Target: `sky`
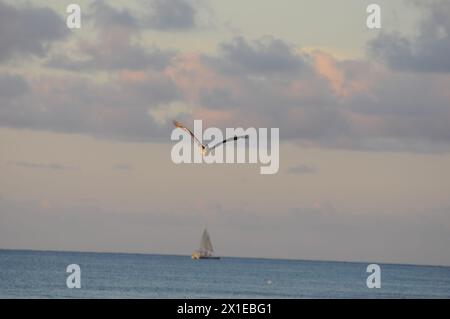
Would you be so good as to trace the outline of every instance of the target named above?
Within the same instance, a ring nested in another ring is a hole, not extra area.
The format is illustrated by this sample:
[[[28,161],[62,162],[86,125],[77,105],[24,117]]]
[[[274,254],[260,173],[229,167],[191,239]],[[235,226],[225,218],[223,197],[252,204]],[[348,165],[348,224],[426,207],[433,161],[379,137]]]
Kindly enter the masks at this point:
[[[446,1],[335,1],[257,1],[217,0],[81,1],[81,29],[66,28],[66,6],[75,1],[0,1],[0,248],[178,254],[187,255],[197,248],[203,228],[208,226],[217,255],[251,257],[450,265],[450,2]],[[174,164],[170,158],[172,119],[178,119],[190,127],[197,118],[203,120],[203,127],[280,128],[280,169],[276,175],[260,175],[259,164]],[[366,6],[373,2],[381,5],[382,29],[366,28]]]

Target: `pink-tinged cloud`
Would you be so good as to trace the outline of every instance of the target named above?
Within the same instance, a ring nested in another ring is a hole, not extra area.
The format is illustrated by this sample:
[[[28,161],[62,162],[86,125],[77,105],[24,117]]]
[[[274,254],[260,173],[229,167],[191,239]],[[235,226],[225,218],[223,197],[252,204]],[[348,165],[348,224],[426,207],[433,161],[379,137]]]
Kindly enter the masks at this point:
[[[312,55],[314,63],[314,67],[317,73],[327,79],[332,90],[337,97],[343,98],[360,93],[368,93],[370,90],[373,83],[367,73],[371,69],[366,62],[350,61],[339,61],[329,54],[321,51],[314,51]]]
[[[226,78],[207,66],[203,63],[199,54],[195,53],[188,53],[184,54],[181,54],[174,58],[171,65],[166,68],[164,72],[181,90],[189,102],[195,105],[195,104],[199,103],[202,92],[212,91],[216,89],[229,89],[233,90],[237,89],[230,79]]]
[[[324,93],[324,89],[319,85],[322,83],[318,83],[317,79],[299,79],[291,82],[287,88],[282,88],[281,90],[283,95],[292,98],[305,98],[317,96]]]
[[[336,66],[335,62],[331,56],[320,51],[316,51],[313,55],[315,68],[318,73],[323,76],[329,81],[332,88],[336,95],[340,96],[344,96],[347,94],[344,85],[345,78],[343,72]]]
[[[147,81],[149,78],[149,74],[143,71],[125,70],[123,70],[118,73],[118,77],[121,82],[126,83],[141,83]]]
[[[218,126],[222,125],[227,122],[231,122],[234,117],[236,116],[236,112],[234,112],[230,110],[214,110],[201,107],[200,108],[196,108],[193,113],[193,117],[197,119],[201,119],[208,125],[218,125]]]

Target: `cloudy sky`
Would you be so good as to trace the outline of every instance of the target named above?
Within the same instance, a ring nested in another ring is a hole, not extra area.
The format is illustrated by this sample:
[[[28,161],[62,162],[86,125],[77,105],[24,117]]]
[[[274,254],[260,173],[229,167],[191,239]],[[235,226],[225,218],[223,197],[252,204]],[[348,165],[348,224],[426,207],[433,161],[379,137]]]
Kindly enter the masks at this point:
[[[197,247],[203,227],[208,225],[218,255],[285,258],[368,261],[450,265],[450,1],[376,1],[382,8],[382,29],[373,31],[366,27],[366,6],[373,1],[356,0],[346,1],[305,0],[261,1],[215,0],[79,1],[82,11],[82,29],[66,28],[66,6],[75,1],[0,1],[0,248],[5,248],[188,254]],[[274,175],[259,175],[259,164],[174,165],[170,158],[173,117],[191,125],[194,119],[202,119],[205,127],[280,127],[280,171]]]

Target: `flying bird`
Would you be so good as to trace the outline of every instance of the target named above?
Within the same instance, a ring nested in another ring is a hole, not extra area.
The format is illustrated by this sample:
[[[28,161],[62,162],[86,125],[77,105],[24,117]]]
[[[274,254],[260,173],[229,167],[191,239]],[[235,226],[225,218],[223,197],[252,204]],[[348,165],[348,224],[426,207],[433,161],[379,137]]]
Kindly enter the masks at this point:
[[[181,123],[175,120],[173,120],[173,124],[178,128],[182,129],[190,134],[191,136],[194,140],[199,146],[202,154],[204,156],[208,155],[211,151],[217,147],[230,141],[235,141],[242,138],[248,139],[250,135],[235,136],[224,140],[214,145],[210,146],[207,145],[200,142],[200,140],[196,137],[192,131]]]

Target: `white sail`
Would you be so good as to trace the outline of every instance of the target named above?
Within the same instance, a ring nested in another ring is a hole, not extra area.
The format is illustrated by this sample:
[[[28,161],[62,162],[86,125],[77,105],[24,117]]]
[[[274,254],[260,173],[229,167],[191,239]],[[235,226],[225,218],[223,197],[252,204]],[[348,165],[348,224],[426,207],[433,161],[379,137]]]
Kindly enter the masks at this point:
[[[200,251],[208,254],[212,253],[214,251],[210,238],[209,234],[206,228],[205,229],[202,236],[200,246]]]

